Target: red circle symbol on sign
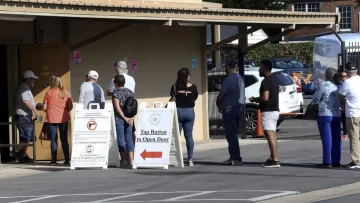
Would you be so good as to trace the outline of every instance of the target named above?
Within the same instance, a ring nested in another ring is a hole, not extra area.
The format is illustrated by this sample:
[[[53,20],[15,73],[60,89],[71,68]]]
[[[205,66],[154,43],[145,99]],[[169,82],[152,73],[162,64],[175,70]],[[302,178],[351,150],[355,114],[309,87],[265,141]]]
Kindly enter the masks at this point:
[[[97,125],[98,124],[94,121],[92,120],[88,122],[87,125],[88,130],[92,131],[96,129]]]

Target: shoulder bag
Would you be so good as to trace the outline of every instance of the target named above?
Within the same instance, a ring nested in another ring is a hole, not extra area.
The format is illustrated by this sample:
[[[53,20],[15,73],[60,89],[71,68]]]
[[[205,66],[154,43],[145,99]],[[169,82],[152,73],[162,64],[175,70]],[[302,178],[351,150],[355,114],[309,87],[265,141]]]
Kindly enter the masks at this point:
[[[304,118],[305,119],[312,120],[316,120],[318,117],[318,104],[314,104],[312,101],[308,106],[305,113]]]

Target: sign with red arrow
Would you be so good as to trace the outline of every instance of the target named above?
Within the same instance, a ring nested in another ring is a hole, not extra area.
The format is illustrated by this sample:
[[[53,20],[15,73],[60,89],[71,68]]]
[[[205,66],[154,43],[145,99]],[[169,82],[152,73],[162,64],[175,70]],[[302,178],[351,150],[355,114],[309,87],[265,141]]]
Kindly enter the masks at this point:
[[[151,158],[162,158],[163,153],[161,152],[150,152],[146,151],[146,149],[139,155],[145,160]]]

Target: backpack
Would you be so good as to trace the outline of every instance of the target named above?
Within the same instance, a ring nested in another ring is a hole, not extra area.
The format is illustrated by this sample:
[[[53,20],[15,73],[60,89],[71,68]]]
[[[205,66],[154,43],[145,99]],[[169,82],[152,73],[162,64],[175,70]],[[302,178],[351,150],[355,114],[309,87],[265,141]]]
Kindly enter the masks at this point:
[[[137,114],[138,108],[138,104],[137,100],[133,97],[128,97],[125,102],[125,105],[123,111],[124,115],[129,118],[133,117]]]

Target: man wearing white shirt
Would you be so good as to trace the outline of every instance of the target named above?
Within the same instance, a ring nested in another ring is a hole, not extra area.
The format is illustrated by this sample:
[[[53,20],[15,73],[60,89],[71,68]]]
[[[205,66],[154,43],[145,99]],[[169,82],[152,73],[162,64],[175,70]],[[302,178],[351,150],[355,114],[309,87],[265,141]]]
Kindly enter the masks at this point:
[[[114,69],[115,75],[123,75],[125,79],[125,83],[124,87],[131,90],[135,95],[135,86],[136,84],[134,79],[132,76],[128,75],[128,70],[127,65],[125,61],[117,61],[115,62],[114,63]],[[107,96],[111,96],[114,94],[112,94],[115,88],[114,82],[114,78],[112,78],[108,87],[107,94]],[[133,125],[133,139],[135,144],[135,137],[136,139],[135,133],[136,129],[135,126],[135,122]]]
[[[135,92],[135,84],[136,84],[134,79],[132,76],[128,75],[128,70],[127,65],[125,61],[117,61],[115,62],[114,63],[114,69],[115,75],[124,75],[125,79],[125,86],[123,87],[130,89],[134,94]],[[112,78],[108,87],[107,96],[112,96],[112,92],[114,91],[115,87],[113,82],[113,78]]]
[[[360,85],[360,76],[356,73],[358,73],[358,68],[355,63],[351,62],[346,64],[346,71],[350,79],[345,80],[342,85],[341,90],[340,88],[339,95],[340,99],[346,99],[345,111],[348,134],[350,142],[350,149],[352,162],[345,167],[355,169],[360,169],[360,92],[358,88]]]

